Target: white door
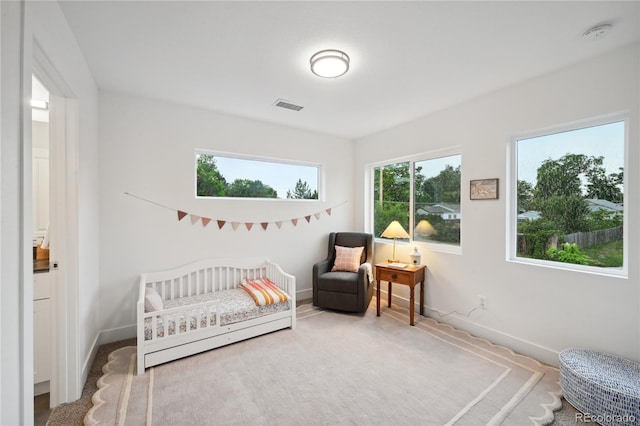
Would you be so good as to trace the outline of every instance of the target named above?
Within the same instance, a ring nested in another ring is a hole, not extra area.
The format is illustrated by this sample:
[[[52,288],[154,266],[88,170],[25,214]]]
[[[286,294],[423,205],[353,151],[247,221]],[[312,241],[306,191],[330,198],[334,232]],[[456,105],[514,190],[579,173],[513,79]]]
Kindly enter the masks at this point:
[[[51,407],[78,399],[82,391],[78,343],[78,306],[77,223],[77,174],[76,157],[77,153],[76,120],[77,103],[72,100],[50,93],[50,225],[49,229],[50,259],[51,310],[52,326],[55,331],[52,343],[52,371],[50,385],[50,403]]]

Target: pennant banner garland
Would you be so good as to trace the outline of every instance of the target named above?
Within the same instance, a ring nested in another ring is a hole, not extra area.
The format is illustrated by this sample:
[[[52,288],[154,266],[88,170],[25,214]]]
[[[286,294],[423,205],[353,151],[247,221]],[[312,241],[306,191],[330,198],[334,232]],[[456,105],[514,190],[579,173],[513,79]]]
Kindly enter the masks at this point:
[[[346,201],[341,203],[322,211],[296,218],[292,218],[287,220],[282,220],[271,222],[264,221],[248,222],[230,222],[233,230],[236,231],[238,227],[242,224],[246,227],[247,231],[251,231],[254,226],[254,224],[259,223],[262,230],[266,231],[270,224],[275,224],[279,230],[282,228],[283,223],[290,221],[293,226],[296,227],[300,218],[304,218],[307,223],[311,222],[312,217],[316,217],[316,220],[320,220],[321,215],[324,213],[331,217],[332,209],[346,203]],[[192,225],[194,225],[201,221],[203,227],[205,227],[213,220],[217,221],[218,229],[222,229],[228,221],[219,219],[213,219],[209,217],[198,215],[181,210],[172,208],[127,192],[124,193],[124,194],[161,207],[175,211],[177,214],[178,221],[182,221],[186,216],[190,216],[190,221]]]

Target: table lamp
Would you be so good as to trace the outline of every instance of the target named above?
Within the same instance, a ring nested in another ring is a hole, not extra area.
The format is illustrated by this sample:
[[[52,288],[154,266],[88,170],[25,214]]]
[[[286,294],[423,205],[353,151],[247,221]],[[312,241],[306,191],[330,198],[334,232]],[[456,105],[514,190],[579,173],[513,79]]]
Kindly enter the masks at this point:
[[[391,263],[398,262],[395,255],[396,242],[396,238],[409,238],[409,234],[405,231],[401,224],[397,220],[393,220],[382,233],[380,237],[389,238],[393,238],[394,242],[393,243],[393,254],[392,259],[387,260]]]

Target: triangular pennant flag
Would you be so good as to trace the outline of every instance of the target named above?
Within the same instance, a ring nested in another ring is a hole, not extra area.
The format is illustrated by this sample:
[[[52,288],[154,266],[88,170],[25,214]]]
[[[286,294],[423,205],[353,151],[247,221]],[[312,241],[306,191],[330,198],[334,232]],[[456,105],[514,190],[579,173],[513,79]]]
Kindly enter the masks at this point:
[[[311,219],[311,215],[307,215],[309,216],[305,216],[306,221],[309,223]]]
[[[240,223],[238,222],[232,222],[231,225],[232,223],[232,227],[234,231],[237,229]],[[219,220],[218,222],[220,222]]]
[[[206,217],[202,217],[202,221],[203,227],[205,227],[210,223],[211,219]]]
[[[217,222],[219,229],[223,229],[222,228],[226,223],[226,221],[222,220],[217,220]],[[237,227],[237,225],[233,227],[234,231]]]
[[[180,210],[177,211],[178,216],[178,220],[181,221],[187,214],[188,213]]]
[[[328,215],[330,216],[331,215],[331,211],[332,209],[330,208],[328,208],[325,210]]]
[[[197,223],[200,219],[201,218],[200,216],[191,214],[191,223],[193,224]]]
[[[269,223],[267,222],[262,222],[261,225],[264,231],[265,230],[266,232]]]
[[[318,221],[320,218],[320,213],[315,213],[314,215]]]
[[[276,222],[275,222],[279,230],[280,228],[281,230],[282,225],[282,221],[278,221]]]
[[[296,218],[292,219],[291,220],[291,221],[295,227],[297,225],[298,219]]]
[[[245,225],[248,231],[250,231],[253,225],[253,223],[248,222],[246,223],[245,224]]]

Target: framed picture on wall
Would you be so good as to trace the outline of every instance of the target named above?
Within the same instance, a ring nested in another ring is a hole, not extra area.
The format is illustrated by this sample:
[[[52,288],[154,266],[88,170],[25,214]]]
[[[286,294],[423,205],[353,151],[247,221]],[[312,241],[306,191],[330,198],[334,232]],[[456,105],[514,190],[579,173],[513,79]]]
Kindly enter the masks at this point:
[[[493,178],[489,179],[471,180],[470,183],[470,200],[490,200],[499,198],[499,178]]]

